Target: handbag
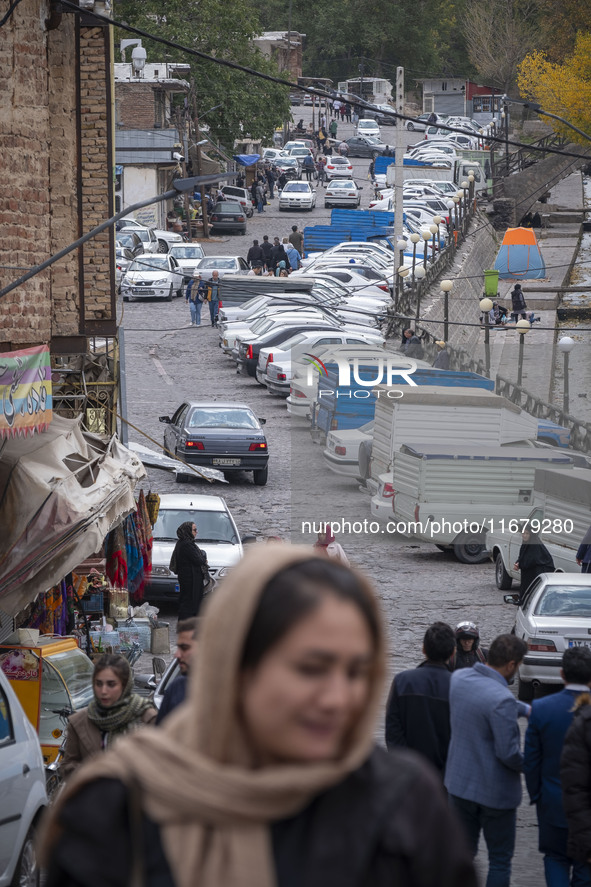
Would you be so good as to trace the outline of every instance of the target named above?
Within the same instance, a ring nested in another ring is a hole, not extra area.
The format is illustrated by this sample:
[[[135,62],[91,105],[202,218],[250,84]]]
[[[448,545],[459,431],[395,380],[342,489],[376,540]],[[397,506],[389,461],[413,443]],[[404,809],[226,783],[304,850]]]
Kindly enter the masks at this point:
[[[203,576],[203,589],[204,593],[211,590],[213,586],[214,582],[209,571],[208,565],[206,560],[206,563],[201,565],[201,568]]]

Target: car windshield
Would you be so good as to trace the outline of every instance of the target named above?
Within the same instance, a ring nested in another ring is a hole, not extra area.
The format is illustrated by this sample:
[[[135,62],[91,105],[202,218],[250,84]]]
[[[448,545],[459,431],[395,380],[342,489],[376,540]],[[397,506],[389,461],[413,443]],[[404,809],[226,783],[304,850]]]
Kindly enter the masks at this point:
[[[330,190],[339,189],[345,189],[347,190],[356,187],[355,183],[347,180],[332,183],[329,187]]]
[[[228,514],[224,511],[212,511],[189,508],[185,509],[160,509],[153,533],[154,540],[163,541],[177,541],[176,531],[181,524],[188,521],[195,523],[197,528],[197,542],[222,542],[232,544],[239,544],[239,538]]]
[[[165,257],[157,256],[143,255],[141,258],[133,262],[130,267],[130,271],[156,270],[156,269],[169,271],[167,259]]]
[[[149,242],[150,238],[149,231],[142,229],[134,229],[133,233],[134,233],[139,237],[142,242]]]
[[[535,609],[535,615],[549,617],[547,616],[591,617],[591,586],[583,587],[575,585],[565,585],[558,586],[552,585],[547,588],[540,598]]]
[[[137,242],[133,236],[139,232],[118,232],[117,237],[117,241],[125,247],[134,248]]]
[[[231,258],[226,258],[212,257],[202,259],[199,264],[199,269],[219,269],[226,270],[236,268],[235,260]]]
[[[223,201],[216,204],[214,208],[214,212],[219,213],[231,213],[233,214],[242,212],[242,209],[239,203],[232,201]]]
[[[251,412],[247,410],[227,408],[208,408],[206,409],[197,409],[190,415],[187,427],[191,429],[216,428],[249,429],[257,429],[260,427],[256,418]]]
[[[293,192],[309,192],[309,187],[306,183],[294,182],[292,183],[288,183],[284,189],[284,191]]]
[[[203,249],[199,246],[173,246],[170,250],[170,254],[179,259],[198,259],[203,257]]]
[[[333,157],[330,162],[334,165],[349,165],[349,161],[344,158],[340,157]]]

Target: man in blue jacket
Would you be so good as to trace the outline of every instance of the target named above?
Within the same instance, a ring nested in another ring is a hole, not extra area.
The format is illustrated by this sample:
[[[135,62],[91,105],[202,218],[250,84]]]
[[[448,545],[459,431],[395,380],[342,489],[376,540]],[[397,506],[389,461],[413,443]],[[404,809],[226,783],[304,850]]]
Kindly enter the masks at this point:
[[[443,776],[450,739],[449,694],[451,674],[447,664],[454,651],[456,641],[453,629],[444,622],[436,622],[427,629],[423,642],[423,652],[426,658],[417,668],[403,671],[396,675],[392,684],[386,710],[386,743],[389,750],[397,746],[407,747],[424,754]]]
[[[194,654],[197,646],[196,635],[199,620],[198,617],[190,617],[177,623],[177,643],[174,657],[178,662],[178,674],[165,691],[156,721],[158,725],[173,710],[185,700],[188,686],[188,679]]]
[[[505,634],[497,637],[491,644],[487,664],[478,662],[471,668],[455,671],[451,677],[450,700],[451,738],[444,781],[452,804],[464,824],[473,855],[476,856],[481,830],[487,843],[489,866],[486,887],[509,887],[515,842],[516,810],[521,801],[521,774],[523,758],[520,748],[519,714],[529,715],[530,707],[516,700],[509,687],[527,650],[527,644],[515,635]]]
[[[580,693],[589,691],[591,680],[591,649],[581,646],[567,649],[563,654],[561,675],[566,685],[562,692],[534,701],[526,735],[524,754],[524,770],[528,792],[532,803],[536,803],[539,832],[539,851],[544,854],[545,875],[547,887],[562,887],[571,883],[580,887],[591,887],[591,871],[587,863],[574,861],[567,855],[568,826],[563,807],[560,774],[560,760],[565,736],[573,720],[575,700]]]

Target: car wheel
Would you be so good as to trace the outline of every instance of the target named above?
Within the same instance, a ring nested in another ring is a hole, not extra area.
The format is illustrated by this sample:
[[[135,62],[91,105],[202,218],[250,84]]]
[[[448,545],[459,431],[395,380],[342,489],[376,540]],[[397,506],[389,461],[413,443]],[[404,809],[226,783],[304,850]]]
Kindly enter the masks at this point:
[[[171,284],[169,293],[168,294],[166,297],[166,301],[171,302],[173,297],[173,284]]]
[[[11,883],[11,887],[38,887],[40,880],[40,874],[37,862],[35,832],[32,826],[28,832],[25,839],[14,875]]]
[[[123,296],[122,298],[123,302],[129,302],[130,300],[129,296]]]
[[[414,131],[414,127],[413,123],[409,121],[407,124],[407,130],[412,131]]]
[[[253,470],[253,476],[254,484],[258,486],[263,486],[267,484],[268,476],[268,466],[263,469]]]
[[[506,570],[504,565],[502,555],[498,553],[495,560],[495,579],[497,587],[501,590],[509,590],[512,586],[512,578]]]
[[[158,247],[157,252],[160,253],[164,254],[168,253],[169,249],[167,242],[165,240],[159,239],[158,242]]]
[[[454,541],[453,550],[456,557],[460,562],[468,564],[475,564],[482,563],[489,559],[489,555],[485,547],[482,535],[478,534],[469,535],[465,534]]]
[[[518,689],[517,694],[519,700],[530,704],[534,699],[535,693],[535,688],[532,682],[526,682],[522,680],[520,676],[518,678]]]
[[[177,291],[176,296],[177,294],[177,298],[181,298],[183,295],[183,289],[181,286]]]

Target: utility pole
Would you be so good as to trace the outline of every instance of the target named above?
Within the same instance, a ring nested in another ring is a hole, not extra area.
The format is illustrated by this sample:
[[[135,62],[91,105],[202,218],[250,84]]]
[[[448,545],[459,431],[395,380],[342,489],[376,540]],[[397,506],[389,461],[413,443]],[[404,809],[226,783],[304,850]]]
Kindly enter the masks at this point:
[[[195,130],[196,151],[197,161],[197,174],[201,176],[202,164],[201,146],[200,143],[201,139],[200,135],[196,96],[193,94],[193,111]],[[204,185],[200,185],[201,205],[203,229],[203,234],[204,238],[209,238],[209,228],[207,210],[207,202]]]
[[[361,99],[364,99],[363,90],[363,83],[364,67],[365,67],[363,63],[359,64],[358,69],[360,73],[360,95]]]
[[[179,108],[176,113],[177,121],[177,128],[179,135],[179,140],[182,146],[181,151],[184,158],[180,163],[183,178],[187,179],[187,168],[184,144],[189,144],[189,140],[186,136],[185,126],[186,116],[183,111]],[[188,192],[184,192],[184,210],[187,229],[187,237],[189,242],[191,242],[191,224],[189,200]]]
[[[394,211],[395,215],[394,222],[394,239],[397,243],[402,239],[403,227],[403,195],[404,173],[403,163],[404,149],[404,129],[402,121],[399,117],[396,121],[395,154]],[[396,72],[395,101],[395,109],[399,114],[404,114],[404,67],[397,67]]]

